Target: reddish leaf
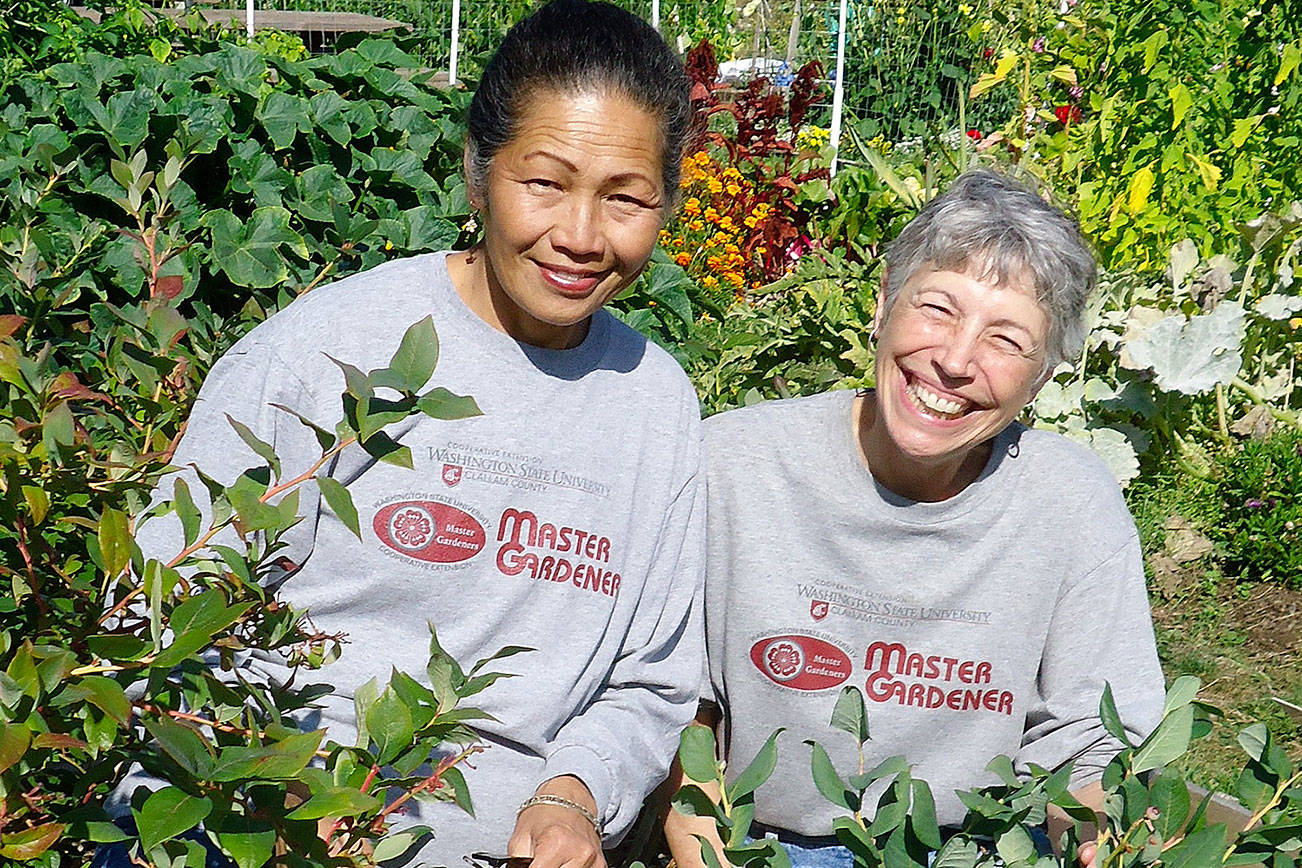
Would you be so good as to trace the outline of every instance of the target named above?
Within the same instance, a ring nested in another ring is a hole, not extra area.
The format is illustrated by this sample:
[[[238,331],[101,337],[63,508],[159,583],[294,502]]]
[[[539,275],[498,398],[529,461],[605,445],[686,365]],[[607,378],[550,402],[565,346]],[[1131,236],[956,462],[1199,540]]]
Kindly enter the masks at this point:
[[[0,844],[0,857],[17,861],[28,861],[36,858],[46,851],[59,837],[66,827],[61,823],[47,823],[15,833],[6,834]]]
[[[75,373],[71,371],[65,371],[56,376],[51,386],[53,396],[67,400],[95,400],[112,403],[108,396],[92,390],[80,383]]]
[[[0,338],[7,337],[12,335],[27,322],[27,318],[16,314],[8,314],[4,315],[0,315]]]
[[[151,290],[151,297],[163,297],[170,300],[179,295],[183,288],[183,277],[178,275],[163,276],[158,278]]]
[[[89,745],[85,742],[68,735],[59,733],[42,733],[34,737],[31,743],[33,748],[51,748],[63,750],[77,750],[84,751],[89,749]]]

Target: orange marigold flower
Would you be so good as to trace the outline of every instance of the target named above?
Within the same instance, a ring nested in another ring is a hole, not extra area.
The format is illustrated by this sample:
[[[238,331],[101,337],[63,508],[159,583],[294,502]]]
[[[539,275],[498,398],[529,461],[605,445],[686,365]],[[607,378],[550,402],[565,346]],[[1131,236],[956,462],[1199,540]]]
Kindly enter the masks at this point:
[[[736,228],[734,223],[732,217],[728,215],[724,215],[718,222],[719,226],[726,231],[734,232]]]
[[[707,275],[701,281],[702,286],[709,288],[714,288],[718,286],[718,281],[715,277]]]
[[[716,223],[720,220],[720,216],[716,209],[712,207],[707,207],[704,212],[704,218],[707,222]]]
[[[757,226],[758,222],[757,218],[753,215],[745,217],[743,221],[744,225],[748,228],[753,229]]]
[[[745,280],[743,275],[737,272],[729,272],[726,276],[731,283],[736,287],[740,287],[744,286]]]
[[[704,223],[700,220],[693,220],[688,223],[688,229],[694,232],[698,232],[704,229]]]
[[[685,268],[691,263],[691,255],[685,252],[679,252],[674,258],[675,263],[681,267]]]
[[[712,177],[707,180],[707,188],[711,194],[716,194],[723,191],[723,183],[717,179]]]
[[[734,183],[726,185],[725,190],[730,196],[734,196],[738,195],[741,191],[741,187]]]

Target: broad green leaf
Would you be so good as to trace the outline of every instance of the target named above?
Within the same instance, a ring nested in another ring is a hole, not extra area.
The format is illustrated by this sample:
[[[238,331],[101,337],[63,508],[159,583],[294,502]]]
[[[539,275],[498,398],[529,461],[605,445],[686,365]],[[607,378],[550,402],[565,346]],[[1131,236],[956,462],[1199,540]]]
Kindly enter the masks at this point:
[[[128,516],[124,512],[106,506],[99,520],[97,536],[106,573],[111,576],[117,576],[129,563],[131,555],[131,539]]]
[[[908,762],[902,755],[896,755],[881,761],[877,766],[862,774],[850,775],[847,780],[851,787],[858,790],[866,789],[872,783],[878,780],[908,772]]]
[[[773,732],[751,762],[737,777],[727,789],[730,802],[736,803],[752,793],[771,776],[776,766],[776,738],[786,729],[781,727]]]
[[[48,495],[44,489],[38,486],[30,485],[25,485],[21,487],[24,500],[26,502],[33,525],[40,525],[44,519],[49,510],[50,503]]]
[[[371,739],[377,746],[377,761],[381,764],[385,764],[393,760],[401,750],[411,743],[414,733],[414,725],[410,711],[395,692],[386,688],[368,710],[366,724]]]
[[[230,747],[221,749],[209,779],[220,782],[254,779],[284,780],[298,776],[312,759],[326,733],[323,729],[289,736],[267,746],[253,747]]]
[[[193,828],[205,819],[211,811],[212,805],[210,799],[193,796],[174,786],[170,786],[151,793],[139,810],[133,810],[142,848],[147,854],[159,844]]]
[[[1188,151],[1185,156],[1193,164],[1208,192],[1214,192],[1218,189],[1220,180],[1222,176],[1222,170],[1208,159]]]
[[[271,469],[275,478],[279,480],[281,473],[281,468],[279,460],[272,446],[259,438],[245,425],[233,418],[230,414],[226,414],[226,419],[243,442],[257,455],[264,460]]]
[[[939,849],[943,844],[938,824],[934,799],[929,785],[924,780],[916,779],[912,781],[912,800],[910,818],[912,831],[919,842],[934,850]]]
[[[1164,855],[1164,864],[1170,868],[1217,868],[1221,865],[1226,846],[1226,833],[1224,824],[1216,824],[1190,835],[1176,848]]]
[[[1034,842],[1027,830],[1021,826],[1015,826],[996,837],[996,850],[1003,861],[1007,864],[1025,861],[1035,854]]]
[[[369,400],[364,414],[359,413],[358,424],[358,438],[364,444],[387,426],[403,420],[412,414],[415,403],[412,398],[404,398],[398,401],[392,401],[382,398],[374,397]]]
[[[440,213],[442,209],[427,205],[423,205],[403,211],[403,218],[407,232],[406,248],[412,252],[443,250],[450,248],[460,236],[460,227]]]
[[[473,397],[457,395],[442,387],[437,387],[419,398],[416,407],[428,417],[444,420],[454,420],[483,415]]]
[[[379,695],[377,680],[373,676],[353,692],[354,710],[357,732],[357,746],[366,749],[370,743],[369,732],[366,725],[367,714]]]
[[[276,836],[274,828],[268,822],[235,815],[227,815],[222,822],[220,829],[207,829],[221,848],[235,863],[238,868],[260,868],[270,860],[274,849]]]
[[[717,780],[716,745],[714,733],[709,727],[702,725],[690,725],[681,732],[678,758],[684,774],[688,779],[699,782],[710,782]]]
[[[27,750],[31,740],[31,731],[24,723],[8,723],[0,722],[0,772],[5,771],[16,763],[24,754]]]
[[[1264,761],[1270,740],[1270,734],[1265,724],[1258,722],[1250,725],[1242,730],[1238,735],[1237,740],[1242,749],[1253,759],[1260,762]]]
[[[1194,700],[1200,685],[1200,681],[1196,676],[1179,676],[1171,685],[1167,691],[1163,715],[1165,716],[1181,706],[1187,705]]]
[[[907,817],[910,805],[911,791],[906,787],[902,793],[896,785],[891,785],[879,800],[868,832],[873,838],[877,838],[902,826]]]
[[[362,539],[358,514],[350,493],[343,484],[328,476],[317,476],[316,480],[321,494],[331,509],[340,520],[358,539]]]
[[[970,839],[960,835],[956,835],[948,840],[937,854],[930,868],[974,868],[981,855],[981,851],[978,845]]]
[[[213,263],[238,286],[254,288],[272,287],[285,282],[290,276],[285,257],[288,252],[303,260],[310,258],[305,241],[290,225],[291,215],[285,208],[273,204],[255,209],[247,221],[226,210],[209,211],[200,222],[211,230],[211,253]]]
[[[187,599],[173,610],[170,625],[175,635],[173,642],[154,661],[154,666],[167,667],[176,665],[208,644],[216,633],[234,624],[250,607],[250,603],[238,603],[227,606],[223,595],[215,590],[199,593]]]
[[[375,863],[382,863],[402,856],[418,843],[434,834],[428,826],[411,826],[387,834],[376,843],[371,857]]]
[[[1191,802],[1187,785],[1179,775],[1163,774],[1150,784],[1150,803],[1159,813],[1154,821],[1154,830],[1164,839],[1172,838],[1183,828],[1189,816]]]
[[[830,722],[830,727],[847,732],[853,736],[861,746],[870,739],[866,708],[861,691],[855,686],[846,686],[841,692],[835,704]]]
[[[383,802],[376,797],[351,787],[333,787],[327,790],[313,794],[308,800],[288,814],[286,818],[298,820],[319,819],[325,817],[349,817],[377,810],[383,806]]]
[[[92,675],[83,677],[74,683],[75,687],[84,698],[114,719],[123,724],[127,723],[131,712],[131,705],[121,685],[108,677]]]
[[[1021,786],[1010,758],[1004,755],[998,755],[986,765],[986,770],[996,775],[1004,784],[1015,788]]]
[[[388,387],[404,393],[415,393],[427,383],[436,367],[439,353],[439,341],[432,317],[427,316],[406,330],[396,351],[387,368],[372,373],[370,379],[373,387]]]
[[[1159,53],[1167,44],[1170,36],[1163,30],[1157,30],[1148,37],[1143,43],[1144,51],[1144,62],[1143,71],[1146,75],[1155,63]]]
[[[676,811],[686,816],[692,816],[709,817],[720,821],[724,816],[721,806],[698,786],[694,784],[685,784],[671,797],[671,803]]]
[[[1136,749],[1132,762],[1133,772],[1139,773],[1164,766],[1184,754],[1188,747],[1192,732],[1194,709],[1192,705],[1184,705],[1167,715],[1149,737]]]
[[[859,797],[848,791],[823,747],[814,741],[808,739],[805,743],[811,747],[811,773],[814,784],[824,798],[843,809],[853,811],[858,809]]]
[[[841,816],[833,819],[833,827],[834,833],[839,842],[859,858],[862,864],[873,865],[881,863],[876,846],[866,829],[861,826],[856,820],[850,817]]]
[[[1183,83],[1178,83],[1169,90],[1169,95],[1172,105],[1173,118],[1171,126],[1172,131],[1180,125],[1188,111],[1193,106],[1193,96]]]
[[[11,860],[22,862],[35,859],[44,853],[59,839],[65,828],[64,824],[51,822],[7,834],[0,840],[0,857]]]
[[[1245,143],[1263,119],[1264,115],[1255,115],[1244,118],[1235,119],[1231,136],[1231,142],[1234,148],[1241,148]]]
[[[697,834],[692,835],[699,843],[701,850],[701,854],[702,860],[708,868],[722,868],[720,861],[712,843],[705,836]]]
[[[190,774],[197,778],[203,779],[212,771],[214,751],[205,738],[193,729],[166,716],[145,718],[144,724],[147,731],[158,741],[160,746],[173,760]]]
[[[312,127],[306,100],[292,94],[277,90],[271,92],[257,110],[257,117],[262,123],[277,150],[290,147],[299,131],[310,131]]]

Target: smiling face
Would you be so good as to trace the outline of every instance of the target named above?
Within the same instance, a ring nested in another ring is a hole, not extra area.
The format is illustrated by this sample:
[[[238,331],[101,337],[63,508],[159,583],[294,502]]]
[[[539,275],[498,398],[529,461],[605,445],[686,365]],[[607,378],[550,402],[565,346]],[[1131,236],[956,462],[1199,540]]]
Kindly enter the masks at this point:
[[[875,404],[860,438],[870,467],[884,486],[916,500],[940,500],[957,493],[981,472],[989,453],[988,442],[1022,412],[1042,383],[1042,366],[1050,321],[1028,285],[994,285],[968,273],[923,269],[909,278],[886,313],[879,308]]]
[[[482,251],[450,265],[456,287],[471,309],[492,326],[526,343],[553,348],[575,347],[585,337],[590,316],[635,279],[651,257],[666,206],[660,159],[661,135],[657,118],[620,94],[570,93],[544,90],[533,93],[517,120],[514,137],[493,156],[483,189],[472,192],[472,202],[481,210],[484,226]]]

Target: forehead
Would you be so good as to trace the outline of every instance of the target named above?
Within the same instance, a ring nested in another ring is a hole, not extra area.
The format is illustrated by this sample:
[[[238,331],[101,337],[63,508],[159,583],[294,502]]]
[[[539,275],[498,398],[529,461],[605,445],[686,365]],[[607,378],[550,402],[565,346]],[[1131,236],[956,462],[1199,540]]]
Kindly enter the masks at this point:
[[[585,172],[617,173],[622,171],[648,174],[659,184],[661,172],[660,126],[656,116],[622,94],[591,91],[572,93],[539,88],[525,97],[515,120],[512,138],[497,155],[512,160],[535,160],[560,159]]]

